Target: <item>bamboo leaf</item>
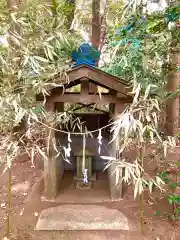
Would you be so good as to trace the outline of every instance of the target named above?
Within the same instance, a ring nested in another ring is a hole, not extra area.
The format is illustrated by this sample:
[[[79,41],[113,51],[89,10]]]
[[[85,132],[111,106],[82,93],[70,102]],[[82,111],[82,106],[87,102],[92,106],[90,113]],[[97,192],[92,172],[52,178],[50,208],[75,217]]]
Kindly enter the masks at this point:
[[[47,48],[47,51],[49,59],[52,61],[54,61],[53,55],[51,50],[48,46]]]
[[[153,181],[149,181],[148,188],[149,186],[149,192],[152,193],[152,191],[154,183]]]
[[[15,45],[20,46],[20,42],[17,38],[12,35],[10,35],[10,39],[12,40]]]
[[[107,156],[100,156],[102,159],[110,161],[115,161],[117,159],[115,157]]]
[[[35,151],[34,146],[31,150],[31,161],[32,167],[36,168],[35,167],[34,161],[35,155]]]
[[[167,141],[164,141],[163,145],[164,149],[163,147],[164,153],[165,158],[167,155],[168,146]]]
[[[134,189],[134,198],[135,200],[139,191],[139,177],[136,181]]]
[[[104,169],[102,170],[104,171],[108,169],[112,164],[112,162],[110,160],[106,165]]]
[[[12,19],[16,24],[17,22],[16,17],[16,13],[11,13],[10,15]]]
[[[148,87],[146,89],[143,100],[145,101],[149,95],[151,87],[151,85],[148,85]]]
[[[135,95],[133,101],[133,103],[137,103],[140,92],[141,88],[141,85],[139,83],[135,91]]]
[[[34,58],[42,62],[46,62],[45,63],[49,62],[48,59],[46,59],[42,57],[38,56],[34,56]]]

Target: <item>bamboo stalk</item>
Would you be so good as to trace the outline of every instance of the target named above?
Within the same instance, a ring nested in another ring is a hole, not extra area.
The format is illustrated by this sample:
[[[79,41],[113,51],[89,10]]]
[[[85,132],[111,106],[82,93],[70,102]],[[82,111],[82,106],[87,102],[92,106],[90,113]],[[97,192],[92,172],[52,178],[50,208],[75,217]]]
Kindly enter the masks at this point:
[[[144,231],[144,212],[143,197],[143,192],[140,196],[140,227],[142,234]]]
[[[143,196],[143,191],[140,195],[140,227],[142,234],[144,231],[144,211]],[[139,156],[140,162],[142,169],[144,166],[144,155],[145,151],[146,147],[145,149],[145,144],[143,144],[140,149],[139,152]],[[142,172],[141,178],[143,177],[143,173]]]
[[[8,168],[8,204],[7,219],[7,223],[6,232],[6,236],[9,237],[10,235],[10,230],[11,216],[12,210],[11,212],[12,208],[12,196],[11,194],[12,190],[11,192],[12,173],[11,168],[12,167]]]

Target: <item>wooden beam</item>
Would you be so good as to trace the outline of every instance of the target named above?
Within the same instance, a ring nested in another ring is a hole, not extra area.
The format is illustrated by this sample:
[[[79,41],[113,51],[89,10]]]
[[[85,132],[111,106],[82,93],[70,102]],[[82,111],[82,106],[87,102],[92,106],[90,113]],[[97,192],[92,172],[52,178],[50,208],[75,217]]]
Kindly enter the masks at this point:
[[[116,98],[115,96],[107,95],[109,94],[105,95],[105,94],[100,97],[99,95],[86,95],[78,94],[66,93],[62,95],[58,95],[50,97],[51,98],[53,102],[60,102],[77,103],[81,103],[88,104],[92,103],[105,104],[114,103],[118,102],[125,103],[130,101],[130,99],[122,98]]]
[[[96,103],[105,104],[116,103],[117,101],[123,103],[131,103],[132,101],[132,97],[130,96],[122,95],[124,94],[117,96],[119,97],[113,96],[112,96],[108,93],[101,93],[101,99],[99,95],[100,94],[92,94],[84,95],[77,93],[65,92],[64,94],[58,93],[60,94],[53,94],[49,96],[47,96],[47,101],[53,100],[51,101],[55,102],[59,102],[78,103],[86,103],[84,104]],[[37,95],[36,97],[36,101],[44,101],[44,96],[42,95]]]
[[[89,107],[94,104],[91,104],[93,103],[85,105],[81,103],[77,103],[80,104],[81,104],[81,106],[74,108],[73,111],[76,111],[84,108],[85,107]]]
[[[96,110],[97,111],[108,114],[109,112],[106,111],[98,108],[94,106],[91,106],[94,104],[88,104],[88,105],[80,103],[82,105],[84,106],[82,107],[85,107]]]

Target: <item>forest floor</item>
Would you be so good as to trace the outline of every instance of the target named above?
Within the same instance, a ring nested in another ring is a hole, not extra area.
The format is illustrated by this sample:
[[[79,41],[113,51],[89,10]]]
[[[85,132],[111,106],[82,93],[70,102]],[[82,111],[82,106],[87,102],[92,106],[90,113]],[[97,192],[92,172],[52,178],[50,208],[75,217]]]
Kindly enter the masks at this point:
[[[117,209],[126,216],[133,226],[133,230],[127,231],[49,231],[34,231],[40,212],[44,209],[63,204],[62,202],[52,202],[42,201],[41,197],[43,190],[42,171],[39,163],[38,162],[34,168],[31,162],[27,157],[22,156],[21,158],[13,164],[12,177],[12,203],[11,232],[11,239],[16,240],[48,240],[52,239],[57,240],[109,240],[113,240],[117,239],[124,240],[180,240],[180,223],[173,224],[168,220],[167,215],[172,210],[166,199],[160,197],[160,195],[155,193],[151,200],[145,193],[144,202],[144,234],[140,234],[139,213],[138,201],[133,201],[133,194],[130,188],[125,191],[123,200],[116,202],[108,201],[94,204]],[[1,169],[0,184],[0,238],[3,239],[6,229],[7,199],[7,195],[8,177],[7,172],[3,173],[3,168]],[[153,216],[156,211],[167,214],[160,214],[160,216]],[[180,155],[179,148],[175,154],[178,159]],[[93,195],[90,199],[93,205]],[[86,200],[84,204],[88,204]],[[65,202],[65,197],[63,201]]]

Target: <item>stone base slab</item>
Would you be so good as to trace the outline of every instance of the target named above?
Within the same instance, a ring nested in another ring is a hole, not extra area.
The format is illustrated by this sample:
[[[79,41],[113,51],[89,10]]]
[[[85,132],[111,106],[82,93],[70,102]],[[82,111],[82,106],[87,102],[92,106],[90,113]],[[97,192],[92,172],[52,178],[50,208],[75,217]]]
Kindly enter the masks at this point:
[[[129,230],[129,225],[128,220],[124,214],[115,209],[108,208],[103,206],[95,205],[73,205],[62,205],[55,207],[49,208],[42,211],[39,217],[35,230],[62,230],[60,231],[69,230]]]

